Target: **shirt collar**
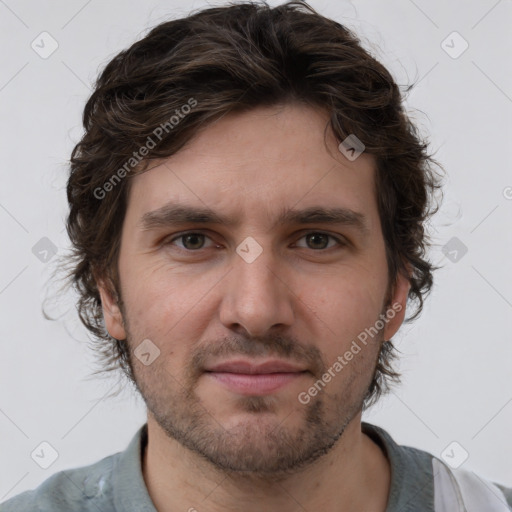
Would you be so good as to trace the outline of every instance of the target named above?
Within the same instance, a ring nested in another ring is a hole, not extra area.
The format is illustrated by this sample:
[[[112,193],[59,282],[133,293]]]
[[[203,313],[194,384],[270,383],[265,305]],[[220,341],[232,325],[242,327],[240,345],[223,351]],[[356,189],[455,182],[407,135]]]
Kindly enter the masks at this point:
[[[419,510],[423,512],[434,512],[434,489],[432,471],[432,456],[427,452],[414,448],[397,444],[389,434],[382,428],[365,422],[361,422],[362,432],[370,437],[383,451],[390,463],[391,469],[391,484],[386,512],[415,512]]]

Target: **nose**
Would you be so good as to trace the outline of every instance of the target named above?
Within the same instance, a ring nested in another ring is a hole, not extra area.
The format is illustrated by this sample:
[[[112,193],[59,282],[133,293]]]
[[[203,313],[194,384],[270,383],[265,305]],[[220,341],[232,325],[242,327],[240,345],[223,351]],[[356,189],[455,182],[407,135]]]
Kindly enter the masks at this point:
[[[244,329],[249,336],[263,336],[272,329],[288,327],[292,325],[294,320],[294,295],[289,274],[277,261],[270,249],[265,249],[252,261],[236,254],[233,263],[233,267],[226,277],[223,286],[223,295],[220,310],[220,320],[227,328],[237,330]]]

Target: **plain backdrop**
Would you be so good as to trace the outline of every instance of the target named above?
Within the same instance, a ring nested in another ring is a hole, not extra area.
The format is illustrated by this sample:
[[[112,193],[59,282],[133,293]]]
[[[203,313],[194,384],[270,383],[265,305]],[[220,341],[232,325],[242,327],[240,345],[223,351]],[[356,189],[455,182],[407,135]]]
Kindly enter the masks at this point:
[[[435,287],[419,320],[403,327],[395,341],[401,352],[400,368],[404,382],[365,414],[362,419],[386,428],[398,443],[423,448],[439,457],[450,444],[458,456],[469,453],[462,467],[512,487],[512,164],[512,76],[509,58],[512,50],[512,1],[415,0],[371,1],[310,0],[313,8],[357,31],[366,47],[389,68],[400,85],[417,82],[406,103],[411,116],[429,138],[436,157],[447,171],[444,206],[430,227],[434,244],[429,258],[444,267],[437,272]],[[97,74],[114,55],[144,35],[151,26],[207,5],[203,2],[153,1],[137,2],[85,0],[57,1],[0,0],[1,66],[0,70],[1,146],[0,228],[2,233],[0,276],[0,501],[38,485],[56,471],[89,464],[124,448],[145,419],[144,403],[128,388],[117,397],[105,399],[117,381],[90,377],[95,366],[86,331],[78,321],[72,294],[55,306],[62,316],[60,321],[45,321],[41,311],[42,300],[48,295],[56,256],[65,252],[69,244],[65,233],[67,160],[82,132],[81,115]],[[30,455],[43,447],[49,442],[59,456],[48,469],[41,468]],[[47,59],[39,55],[53,46],[59,46]]]

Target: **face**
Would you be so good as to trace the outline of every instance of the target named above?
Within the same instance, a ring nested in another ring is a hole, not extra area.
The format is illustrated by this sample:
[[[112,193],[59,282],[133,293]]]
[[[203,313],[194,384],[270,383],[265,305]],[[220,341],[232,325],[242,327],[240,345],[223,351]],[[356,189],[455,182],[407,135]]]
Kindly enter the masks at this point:
[[[154,422],[170,437],[223,470],[276,476],[306,465],[330,450],[359,412],[372,378],[382,341],[393,336],[403,320],[408,284],[403,276],[390,286],[376,199],[373,157],[364,153],[351,162],[337,149],[338,144],[330,131],[324,145],[324,130],[329,116],[305,106],[288,105],[229,115],[203,129],[184,149],[132,180],[122,234],[119,263],[120,291],[124,306],[121,310],[99,282],[106,325],[111,335],[128,343],[136,383],[148,407],[148,421]]]

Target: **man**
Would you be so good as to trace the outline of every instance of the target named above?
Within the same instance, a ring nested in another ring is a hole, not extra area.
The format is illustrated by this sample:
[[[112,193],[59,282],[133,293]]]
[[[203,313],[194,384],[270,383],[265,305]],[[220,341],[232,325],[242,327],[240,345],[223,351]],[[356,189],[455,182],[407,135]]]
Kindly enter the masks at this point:
[[[362,48],[354,34],[297,1],[276,8],[248,3],[201,11],[192,16],[162,24],[106,65],[84,110],[85,134],[73,152],[67,192],[70,208],[67,226],[74,248],[73,282],[80,294],[80,318],[96,337],[107,370],[121,367],[145,400],[149,416],[126,450],[86,467],[57,473],[33,491],[23,493],[2,504],[1,511],[257,511],[509,511],[512,505],[512,490],[451,467],[425,451],[397,445],[385,430],[361,421],[361,415],[399,376],[390,366],[395,354],[391,339],[406,317],[406,307],[416,307],[416,317],[432,284],[432,267],[425,257],[427,246],[423,226],[434,210],[434,193],[439,185],[432,158],[402,108],[402,96],[388,71]]]

